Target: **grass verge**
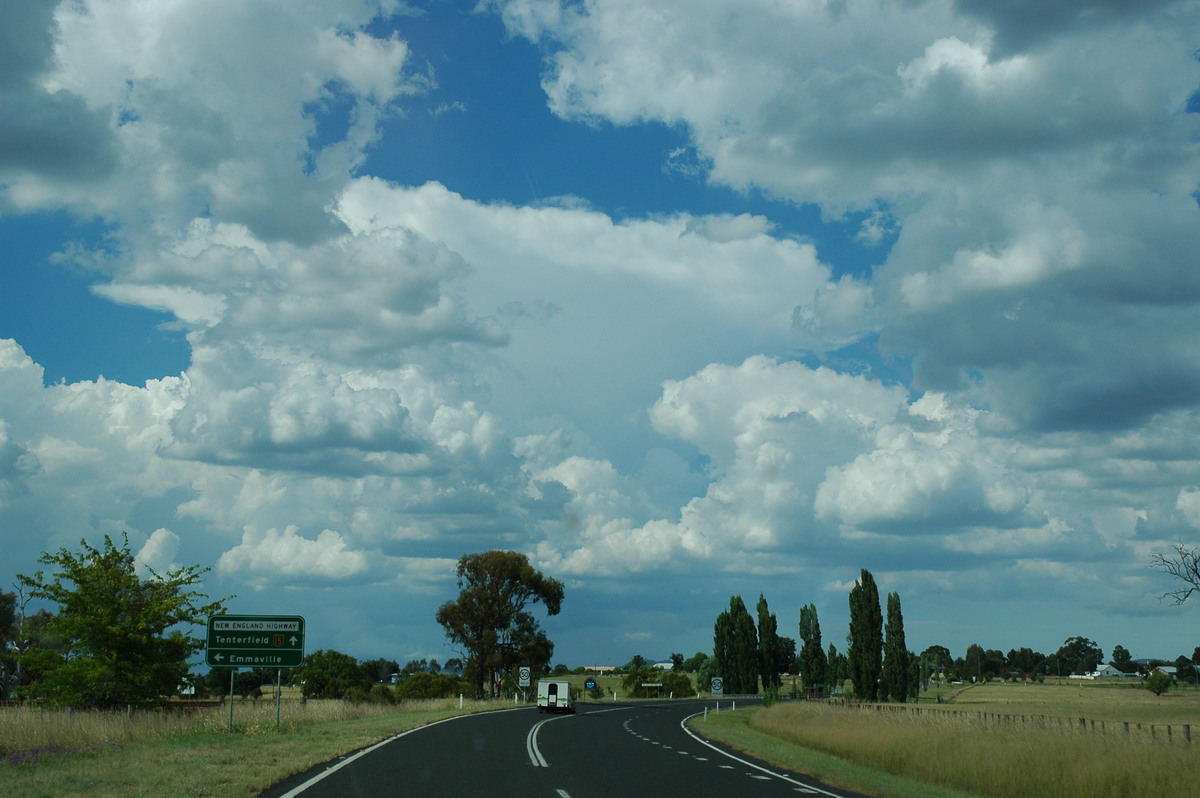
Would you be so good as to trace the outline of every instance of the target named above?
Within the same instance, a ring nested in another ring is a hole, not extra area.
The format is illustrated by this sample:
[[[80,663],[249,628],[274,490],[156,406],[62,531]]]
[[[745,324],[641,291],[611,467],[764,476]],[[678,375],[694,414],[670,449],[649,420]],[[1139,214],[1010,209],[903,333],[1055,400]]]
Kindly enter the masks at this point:
[[[510,702],[470,702],[460,711],[456,700],[423,704],[341,719],[327,719],[328,712],[312,723],[290,722],[274,728],[274,708],[243,712],[240,724],[235,717],[235,734],[228,734],[218,719],[206,718],[190,731],[130,738],[125,741],[95,740],[62,753],[50,752],[24,763],[0,765],[0,794],[8,798],[129,798],[136,796],[154,798],[251,798],[279,781],[406,730],[464,712],[510,707]],[[116,728],[121,721],[110,717],[102,722]]]
[[[994,798],[1093,798],[1107,796],[1192,794],[1200,780],[1200,750],[1190,744],[1158,738],[1093,733],[1079,726],[996,724],[971,713],[939,713],[879,712],[806,701],[712,715],[708,724],[697,724],[696,729],[775,763],[857,791],[883,796],[972,795]],[[900,779],[894,783],[873,774],[889,774]]]
[[[850,760],[814,749],[803,747],[780,737],[753,727],[750,720],[763,709],[745,708],[710,713],[706,719],[695,719],[689,726],[699,734],[787,770],[812,776],[833,787],[889,798],[975,798],[969,793],[941,787],[865,767]]]

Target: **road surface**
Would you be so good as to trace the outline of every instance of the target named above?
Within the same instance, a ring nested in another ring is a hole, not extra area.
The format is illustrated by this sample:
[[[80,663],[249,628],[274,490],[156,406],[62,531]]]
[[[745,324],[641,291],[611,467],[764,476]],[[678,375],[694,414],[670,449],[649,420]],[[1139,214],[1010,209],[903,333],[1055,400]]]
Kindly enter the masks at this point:
[[[452,798],[484,795],[490,798],[656,798],[672,795],[694,798],[742,796],[766,797],[807,795],[863,798],[855,793],[834,790],[804,776],[786,772],[743,755],[724,752],[694,736],[682,725],[685,718],[714,708],[714,701],[579,704],[576,715],[544,715],[532,707],[461,716],[417,729],[270,789],[260,798],[379,798],[389,796]]]

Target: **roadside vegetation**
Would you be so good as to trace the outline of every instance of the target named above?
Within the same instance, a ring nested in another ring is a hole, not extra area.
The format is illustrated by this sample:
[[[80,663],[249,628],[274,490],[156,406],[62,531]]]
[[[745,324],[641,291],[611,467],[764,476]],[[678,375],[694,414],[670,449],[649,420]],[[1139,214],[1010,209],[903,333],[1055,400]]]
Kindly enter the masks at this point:
[[[988,684],[969,689],[947,704],[926,704],[923,709],[893,705],[843,705],[819,701],[784,702],[767,708],[715,713],[694,724],[697,730],[787,768],[810,773],[833,784],[880,796],[935,795],[930,786],[956,793],[1003,798],[1077,798],[1105,796],[1190,794],[1200,780],[1200,724],[1190,744],[1180,731],[1183,725],[1200,719],[1200,693],[1190,689],[1157,696],[1144,689],[1122,687]],[[1168,738],[1165,726],[1174,724],[1174,734]]]
[[[507,701],[476,702],[447,699],[388,704],[326,700],[283,702],[278,729],[274,700],[236,701],[233,734],[227,733],[228,709],[218,708],[182,711],[69,711],[51,709],[7,708],[0,711],[0,793],[8,798],[79,797],[100,798],[211,796],[250,798],[280,781],[411,728],[458,714],[512,707]]]

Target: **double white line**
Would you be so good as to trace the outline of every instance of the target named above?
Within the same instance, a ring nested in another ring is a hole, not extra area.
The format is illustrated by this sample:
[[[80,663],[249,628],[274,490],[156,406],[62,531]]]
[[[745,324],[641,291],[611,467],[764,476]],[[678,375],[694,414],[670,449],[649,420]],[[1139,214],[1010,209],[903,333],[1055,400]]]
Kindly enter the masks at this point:
[[[549,722],[560,719],[559,717],[543,719],[532,727],[527,735],[526,745],[528,754],[534,767],[549,767],[548,763],[540,751],[537,741],[537,735],[540,727]]]

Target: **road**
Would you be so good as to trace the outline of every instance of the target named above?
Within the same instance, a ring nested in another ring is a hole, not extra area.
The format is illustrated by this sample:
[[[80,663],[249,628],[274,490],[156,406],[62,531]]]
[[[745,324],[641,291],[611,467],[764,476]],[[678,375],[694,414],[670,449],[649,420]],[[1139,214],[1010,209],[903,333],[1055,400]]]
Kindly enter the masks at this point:
[[[855,793],[834,790],[806,777],[789,773],[742,755],[727,753],[693,736],[683,725],[684,718],[714,707],[712,700],[651,703],[580,704],[574,715],[543,715],[532,707],[462,716],[414,730],[263,793],[261,798],[381,798],[388,796],[452,798],[484,795],[494,798],[660,798],[665,795],[686,795],[690,798],[749,796],[760,798],[805,795],[863,798]]]

